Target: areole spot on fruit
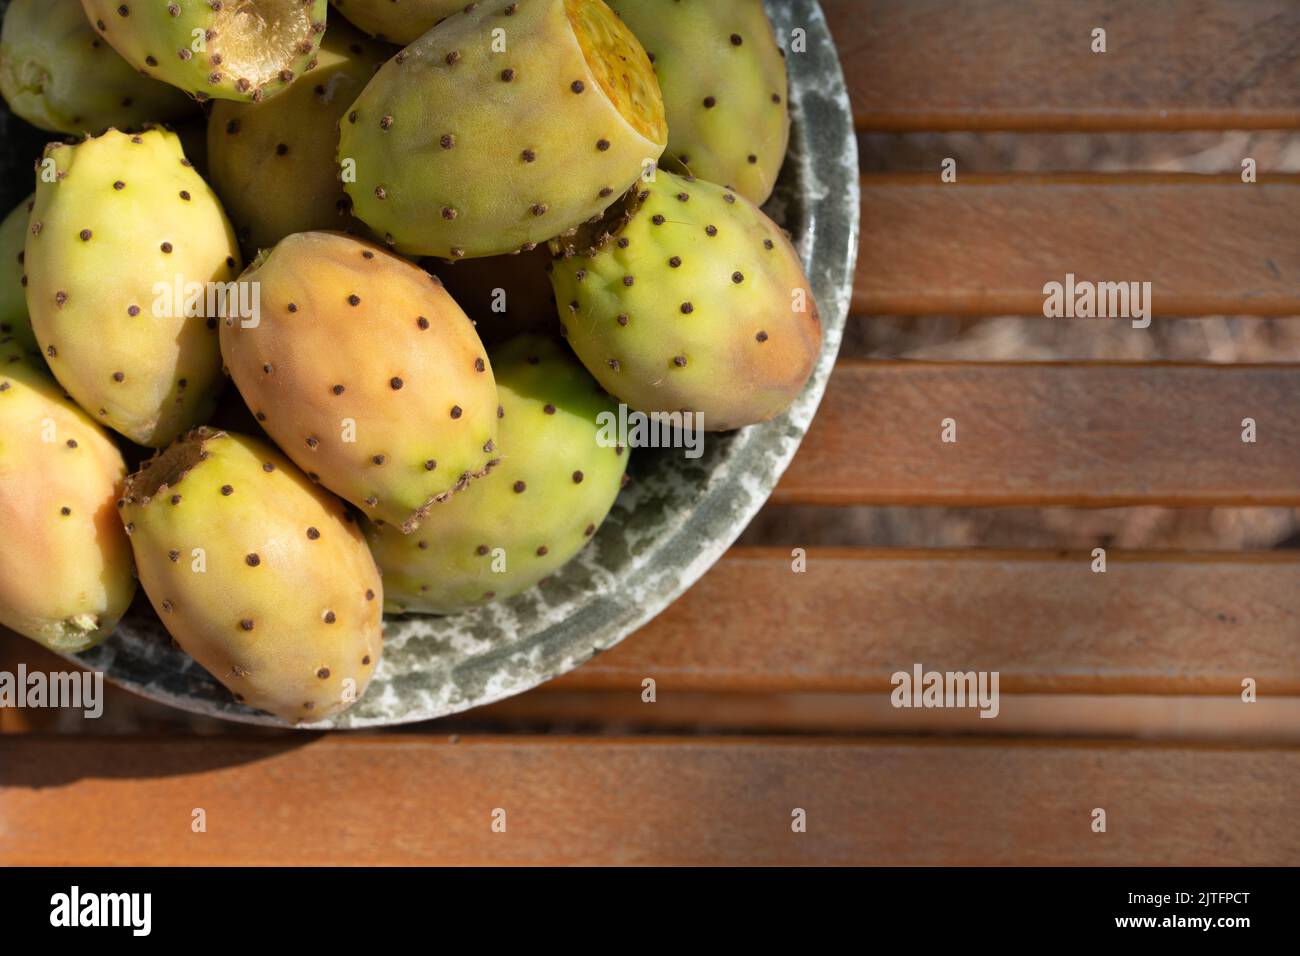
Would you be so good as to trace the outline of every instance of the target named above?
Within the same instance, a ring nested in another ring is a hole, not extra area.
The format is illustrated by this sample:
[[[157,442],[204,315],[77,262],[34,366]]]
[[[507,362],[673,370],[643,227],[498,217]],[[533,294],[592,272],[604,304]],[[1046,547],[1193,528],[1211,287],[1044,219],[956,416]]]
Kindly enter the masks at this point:
[[[662,153],[668,134],[660,95],[651,64],[633,35],[601,0],[533,0],[509,14],[508,46],[499,51],[492,37],[508,16],[503,6],[485,2],[440,22],[378,71],[341,122],[338,159],[355,164],[355,182],[344,182],[356,214],[398,252],[453,259],[481,257],[529,249],[601,213],[612,191],[625,189]],[[555,76],[570,77],[565,86],[554,83]]]
[[[315,229],[345,229],[351,224],[351,203],[343,190],[335,157],[339,121],[390,50],[353,30],[343,21],[332,22],[321,46],[313,73],[281,94],[259,103],[215,102],[208,123],[207,151],[210,176],[238,227],[247,252],[270,247],[288,234]]]
[[[148,122],[172,121],[197,112],[197,107],[177,90],[140,73],[100,38],[77,0],[11,0],[6,9],[0,43],[0,91],[15,114],[43,129],[72,134],[101,132],[110,127],[136,127]]]
[[[139,444],[158,448],[210,415],[221,381],[219,348],[214,329],[218,300],[205,293],[210,282],[234,280],[239,268],[234,233],[215,194],[185,160],[178,137],[167,130],[151,129],[131,136],[114,130],[73,145],[51,144],[44,154],[58,172],[54,182],[39,176],[24,253],[27,301],[34,331],[55,376],[81,406],[99,415],[101,421]],[[188,299],[192,283],[203,290],[196,301]],[[148,321],[141,321],[141,305],[148,309]]]
[[[164,4],[155,0],[80,0],[85,13],[100,35],[132,66],[179,89],[201,102],[214,98],[257,102],[286,90],[296,77],[315,67],[315,58],[326,24],[327,0],[259,0],[255,2],[176,2]]]
[[[600,219],[551,244],[559,258],[552,264],[551,279],[557,300],[571,303],[571,311],[584,319],[566,325],[568,343],[602,386],[636,410],[649,413],[687,410],[702,414],[704,429],[727,430],[768,420],[786,409],[806,383],[820,350],[822,333],[816,304],[797,254],[778,226],[751,203],[727,189],[704,181],[685,179],[661,170],[653,183],[635,186]],[[631,276],[632,262],[640,274]]]
[[[263,425],[279,446],[301,467],[370,516],[410,532],[427,513],[495,465],[497,394],[486,352],[471,323],[450,296],[421,269],[375,245],[336,233],[308,232],[291,235],[256,260],[241,281],[259,283],[262,319],[255,327],[221,326],[222,355],[236,385],[250,408],[279,408]],[[423,326],[411,316],[425,317]]]
[[[667,168],[712,182],[729,184],[758,205],[770,196],[784,160],[789,139],[788,80],[784,58],[760,0],[710,0],[685,4],[676,0],[608,0],[653,57],[655,72],[662,90],[670,134],[662,162]]]
[[[142,586],[175,641],[242,701],[292,722],[321,719],[342,711],[363,694],[383,647],[379,575],[362,536],[342,502],[313,484],[277,451],[258,440],[205,427],[193,431],[148,462],[125,482],[120,518],[131,530],[130,541]],[[179,555],[202,554],[202,573]],[[248,494],[228,495],[225,488],[245,489]]]
[[[121,453],[103,430],[65,396],[51,379],[8,345],[0,344],[0,528],[4,528],[0,559],[0,624],[60,653],[78,653],[97,644],[110,633],[131,602],[135,589],[129,543],[117,516],[116,501],[126,469]]]
[[[403,535],[389,527],[368,526],[367,536],[385,579],[385,600],[389,610],[449,613],[523,592],[557,570],[581,549],[608,513],[618,493],[629,457],[600,442],[599,416],[616,408],[562,346],[552,339],[529,335],[513,339],[492,354],[502,409],[500,441],[506,452],[495,470],[428,514],[417,534]]]

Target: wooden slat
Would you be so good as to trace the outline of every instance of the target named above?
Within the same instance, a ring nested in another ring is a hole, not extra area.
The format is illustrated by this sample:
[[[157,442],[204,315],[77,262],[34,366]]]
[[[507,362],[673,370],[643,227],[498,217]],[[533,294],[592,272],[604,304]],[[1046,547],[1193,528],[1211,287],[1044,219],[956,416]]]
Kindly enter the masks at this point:
[[[1002,691],[1012,693],[1079,693],[1240,694],[1242,677],[1254,677],[1263,695],[1300,695],[1300,552],[1109,554],[1106,573],[1092,573],[1090,556],[1024,551],[812,550],[803,573],[792,572],[790,553],[772,549],[735,549],[649,625],[554,685],[572,689],[621,689],[639,693],[641,681],[650,676],[664,696],[683,690],[734,691],[885,691],[892,674],[920,662],[929,670],[999,670]]]
[[[941,505],[1067,505],[1095,507],[1153,504],[1176,506],[1300,505],[1300,367],[1103,364],[993,364],[886,362],[846,362],[838,366],[810,431],[773,497],[777,503]],[[957,442],[941,442],[941,422],[948,417],[957,422]],[[1258,441],[1241,442],[1242,419],[1257,421]]]
[[[978,709],[940,709],[894,708],[887,693],[729,693],[682,691],[669,687],[652,705],[642,700],[640,689],[570,690],[556,684],[410,731],[549,731],[686,733],[811,733],[845,735],[953,735],[1005,738],[1070,738],[1300,745],[1300,697],[1263,697],[1248,706],[1237,696],[1164,696],[1148,695],[1000,694],[1000,710],[994,719],[980,718]]]
[[[955,0],[821,0],[844,65],[857,126],[864,129],[909,130],[1139,130],[1300,128],[1300,5],[1288,0],[982,0],[977,4]],[[1107,52],[1091,52],[1092,31],[1099,26],[1107,31]]]
[[[446,742],[400,737],[335,735],[313,740],[0,738],[0,864],[317,864],[852,863],[935,864],[1281,864],[1300,859],[1300,820],[1293,801],[1300,784],[1300,750],[1093,744],[966,744],[813,739],[662,739],[468,738]],[[1091,832],[1092,809],[1107,810],[1108,833]],[[790,831],[795,807],[807,812],[807,833]],[[195,807],[206,811],[206,833],[190,831]],[[490,829],[495,808],[506,810],[506,833]]]
[[[934,174],[878,174],[862,179],[862,230],[852,309],[859,314],[1043,315],[1045,282],[1064,282],[1068,272],[1080,281],[1150,282],[1155,316],[1230,314],[1284,316],[1300,314],[1300,176],[1276,176],[1245,185],[1239,177],[1180,174],[958,174],[957,183],[941,183],[937,156]]]
[[[1300,552],[1192,553],[1109,553],[1106,574],[1092,573],[1089,555],[1025,551],[939,551],[814,549],[806,555],[806,571],[794,573],[788,551],[735,548],[680,599],[638,632],[523,703],[506,704],[484,717],[686,726],[696,717],[719,726],[773,729],[820,725],[825,729],[882,729],[877,713],[895,673],[921,663],[926,670],[997,671],[1003,695],[1212,695],[1238,709],[1242,679],[1253,677],[1262,700],[1300,695]],[[100,731],[101,724],[63,711],[0,711],[0,730]],[[0,635],[0,670],[63,668],[59,659],[15,635]],[[797,695],[882,695],[846,725],[837,708],[807,710]],[[104,724],[119,731],[134,725],[123,713],[135,700],[120,691],[106,702]],[[1007,701],[1008,721],[977,721],[996,733],[1010,726],[1032,733],[1031,712]],[[889,729],[932,730],[931,715],[902,711]],[[641,705],[642,680],[655,679],[657,704]],[[1237,727],[1263,727],[1270,721],[1244,712]],[[590,693],[610,696],[561,700],[553,695]],[[1173,728],[1177,715],[1170,711],[1164,725]],[[1038,732],[1053,731],[1047,716]],[[1090,716],[1081,728],[1099,729]]]

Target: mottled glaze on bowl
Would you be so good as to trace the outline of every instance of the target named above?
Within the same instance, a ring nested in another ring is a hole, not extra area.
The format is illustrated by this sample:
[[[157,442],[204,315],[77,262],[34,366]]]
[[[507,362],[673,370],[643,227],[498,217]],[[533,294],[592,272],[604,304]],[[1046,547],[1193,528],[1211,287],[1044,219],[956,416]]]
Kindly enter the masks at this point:
[[[589,548],[552,578],[515,599],[452,617],[397,616],[388,619],[383,660],[366,694],[352,709],[329,721],[298,726],[308,729],[377,727],[431,719],[497,701],[572,670],[622,640],[673,602],[725,552],[765,501],[794,454],[820,402],[840,344],[849,303],[859,224],[858,163],[851,113],[837,54],[816,0],[771,0],[768,5],[790,68],[790,103],[794,122],[790,150],[778,188],[765,208],[791,235],[810,273],[826,334],[821,359],[804,393],[786,414],[771,423],[705,439],[703,457],[689,461],[678,449],[637,450],[631,456],[631,480]],[[71,659],[138,694],[192,712],[248,723],[284,726],[277,719],[235,703],[226,690],[174,644],[143,601],[102,646]],[[806,52],[789,50],[796,30],[806,31]]]

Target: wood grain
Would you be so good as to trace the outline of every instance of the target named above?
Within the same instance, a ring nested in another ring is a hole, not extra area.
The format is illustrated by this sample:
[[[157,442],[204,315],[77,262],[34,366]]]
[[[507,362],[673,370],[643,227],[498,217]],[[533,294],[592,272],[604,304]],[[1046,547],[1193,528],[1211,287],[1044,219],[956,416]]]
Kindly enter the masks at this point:
[[[564,685],[550,684],[529,692],[410,732],[588,732],[599,733],[730,734],[943,735],[955,743],[964,738],[1073,738],[1130,741],[1177,741],[1247,745],[1300,745],[1300,697],[1264,696],[1247,705],[1237,696],[1122,694],[1002,694],[996,719],[983,719],[975,709],[894,708],[887,693],[797,692],[721,692],[666,689],[653,704],[643,701],[639,689],[569,690]]]
[[[1300,128],[1300,6],[1288,0],[982,0],[977,4],[940,0],[821,0],[845,69],[856,126],[876,130],[1137,130]],[[1106,53],[1092,53],[1092,30],[1106,29]]]
[[[955,183],[941,183],[937,156],[934,174],[875,174],[862,178],[862,230],[852,307],[856,314],[1043,315],[1046,282],[1065,282],[1067,273],[1091,282],[1149,282],[1154,317],[1227,314],[1300,316],[1300,176],[1273,176],[1247,185],[1237,176],[1178,174],[961,174]],[[1044,321],[1099,322],[1129,321],[1073,318]]]
[[[672,606],[627,640],[539,690],[452,721],[458,726],[625,726],[841,732],[956,732],[999,734],[1122,734],[1202,739],[1294,739],[1300,732],[1300,552],[1204,553],[1110,553],[1106,574],[1092,573],[1089,555],[1023,551],[940,551],[813,549],[801,574],[792,572],[790,553],[775,549],[734,549]],[[979,719],[974,712],[893,711],[888,702],[892,675],[917,663],[927,670],[997,671],[1002,699],[998,720]],[[104,718],[88,721],[69,711],[0,709],[0,733],[119,733],[146,728],[184,729],[180,715],[118,691],[107,696]],[[65,668],[59,659],[18,636],[0,632],[0,670]],[[1253,678],[1261,703],[1244,705],[1240,698],[1243,678]],[[642,702],[643,680],[657,684],[654,706]]]
[[[1158,504],[1171,506],[1300,505],[1300,366],[976,363],[848,362],[839,364],[807,436],[772,500],[788,504],[1007,505],[1067,505],[1093,507]],[[941,422],[948,417],[957,421],[957,442],[941,442]],[[1242,420],[1249,417],[1257,422],[1257,442],[1241,442]]]
[[[552,685],[570,689],[620,689],[639,695],[642,679],[653,677],[663,697],[679,691],[888,691],[892,674],[921,662],[927,670],[998,670],[1003,693],[1069,693],[1240,694],[1242,677],[1254,677],[1263,696],[1300,694],[1300,552],[1197,554],[1109,554],[1106,573],[1092,573],[1090,556],[1024,551],[811,550],[803,573],[793,573],[790,553],[768,549],[734,549],[679,600],[640,631]]]
[[[702,726],[859,732],[1220,736],[1237,744],[808,738],[445,738],[418,734],[186,738],[43,737],[20,715],[1,713],[0,864],[751,864],[1300,865],[1300,751],[1294,740],[1300,683],[1300,561],[1292,554],[1110,554],[1107,574],[1090,573],[1087,556],[1015,552],[813,551],[805,574],[792,574],[785,552],[732,552],[686,596],[638,634],[552,686],[485,710],[478,716],[698,729]],[[944,505],[1300,505],[1300,368],[1252,367],[847,363],[838,370],[817,421],[775,497],[778,503]],[[1300,128],[1300,6],[1283,0],[992,0],[961,9],[951,0],[823,0],[845,64],[857,126],[864,130],[1147,130]],[[1250,187],[1231,176],[968,176],[871,176],[863,180],[863,241],[852,305],[858,314],[1041,314],[1045,281],[1152,281],[1156,315],[1300,316],[1300,179],[1265,176]],[[1006,697],[1000,721],[981,721],[970,712],[898,712],[884,702],[890,673],[918,662],[931,669],[998,670]],[[1265,701],[1253,707],[1235,701],[1243,675],[1256,678]],[[655,677],[659,698],[649,720],[638,695],[643,677]],[[1259,420],[1259,443],[1240,443],[1241,417]],[[938,441],[942,418],[958,419],[958,444]],[[1107,28],[1108,53],[1088,51],[1093,27]],[[1108,811],[1108,833],[1090,832],[1092,808]],[[808,833],[790,832],[792,808],[807,810]],[[506,809],[507,832],[491,831],[493,809]],[[206,812],[207,833],[191,832],[194,808]]]
[[[1300,862],[1300,821],[1293,803],[1300,781],[1300,750],[1103,744],[965,744],[814,738],[722,739],[462,738],[457,742],[396,736],[301,737],[298,741],[241,739],[154,739],[0,738],[0,864],[29,864],[632,864],[637,863],[1144,864],[1279,864]],[[1090,832],[1091,813],[1098,806],[1107,811],[1108,833]],[[791,832],[793,809],[807,811],[807,833]],[[190,832],[195,807],[206,811],[206,833]],[[491,832],[492,813],[506,811],[506,833]]]

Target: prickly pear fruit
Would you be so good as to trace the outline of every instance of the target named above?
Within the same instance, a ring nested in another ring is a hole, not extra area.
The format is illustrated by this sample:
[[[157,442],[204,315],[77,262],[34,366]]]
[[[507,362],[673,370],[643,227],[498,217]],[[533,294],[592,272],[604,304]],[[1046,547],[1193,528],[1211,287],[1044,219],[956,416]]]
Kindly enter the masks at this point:
[[[299,75],[312,68],[326,22],[327,0],[261,0],[237,2],[210,0],[81,0],[86,15],[101,35],[125,59],[144,74],[178,87],[201,102],[212,98],[259,101],[283,90]]]
[[[0,360],[0,528],[0,623],[58,652],[75,653],[92,647],[110,633],[130,603],[135,590],[130,548],[113,507],[127,469],[119,451],[104,431],[77,406],[65,398],[53,380],[24,360]]]
[[[790,129],[786,65],[760,0],[607,0],[642,43],[654,63],[664,100],[669,130],[669,141],[661,165],[711,182],[728,184],[758,205],[771,195],[786,154]]]
[[[350,222],[350,202],[344,194],[335,157],[339,120],[392,49],[357,32],[341,20],[330,24],[312,75],[275,98],[258,103],[216,102],[209,118],[207,143],[210,180],[224,201],[245,249],[269,248],[288,234],[315,229],[346,229]]]
[[[557,313],[549,276],[550,254],[544,245],[534,250],[512,256],[498,256],[450,262],[432,258],[423,261],[421,265],[442,281],[447,290],[473,321],[481,340],[489,347],[524,333],[551,333],[558,330]]]
[[[404,253],[456,258],[494,255],[532,247],[597,215],[662,153],[667,137],[662,102],[650,62],[634,37],[601,0],[488,0],[442,22],[383,65],[341,122],[339,154],[345,184],[357,215],[391,246]]]
[[[260,321],[252,324],[232,318],[221,323],[221,349],[229,371],[244,398],[270,436],[310,476],[363,509],[366,515],[411,531],[430,509],[488,470],[495,461],[497,391],[486,353],[468,318],[432,276],[375,245],[336,233],[312,232],[292,235],[253,262],[240,281],[260,289]]]
[[[641,183],[609,211],[604,221],[587,228],[553,265],[552,276],[564,333],[576,353],[604,388],[640,412],[690,411],[702,414],[704,429],[727,430],[767,420],[784,410],[798,394],[811,373],[820,350],[821,328],[817,307],[797,255],[781,229],[748,200],[727,188],[659,171],[653,183]],[[583,250],[589,232],[596,243]]]
[[[382,640],[381,583],[355,518],[342,502],[315,486],[276,449],[253,439],[201,426],[146,463],[127,480],[120,513],[128,533],[143,588],[174,640],[240,700],[292,722],[322,719],[339,712],[361,696],[380,659]]]
[[[38,345],[28,316],[24,286],[24,245],[27,233],[28,220],[33,200],[29,197],[17,206],[0,225],[0,346],[11,347],[21,353],[36,357],[36,365],[40,365]]]
[[[367,527],[367,537],[384,577],[386,602],[389,610],[447,613],[521,593],[563,565],[590,540],[617,497],[629,455],[624,448],[599,444],[600,413],[614,410],[613,404],[562,346],[543,336],[523,336],[510,342],[494,355],[501,405],[500,438],[503,458],[492,474],[472,485],[429,516],[417,532],[403,536],[391,528]]]
[[[378,39],[402,45],[409,44],[446,17],[464,11],[466,0],[332,0],[333,6],[355,26]],[[338,21],[332,20],[331,27]]]
[[[239,265],[234,233],[215,195],[187,162],[176,134],[156,128],[133,136],[113,130],[73,146],[52,144],[45,149],[26,241],[27,302],[34,330],[52,372],[72,397],[98,420],[140,444],[161,447],[209,414],[221,382],[216,316],[224,304],[223,285],[236,279]]]
[[[138,126],[150,121],[170,120],[194,111],[194,105],[173,88],[143,76],[97,36],[78,0],[12,0],[6,11],[0,41],[0,92],[15,114],[43,129],[67,133],[98,132],[112,126]]]

